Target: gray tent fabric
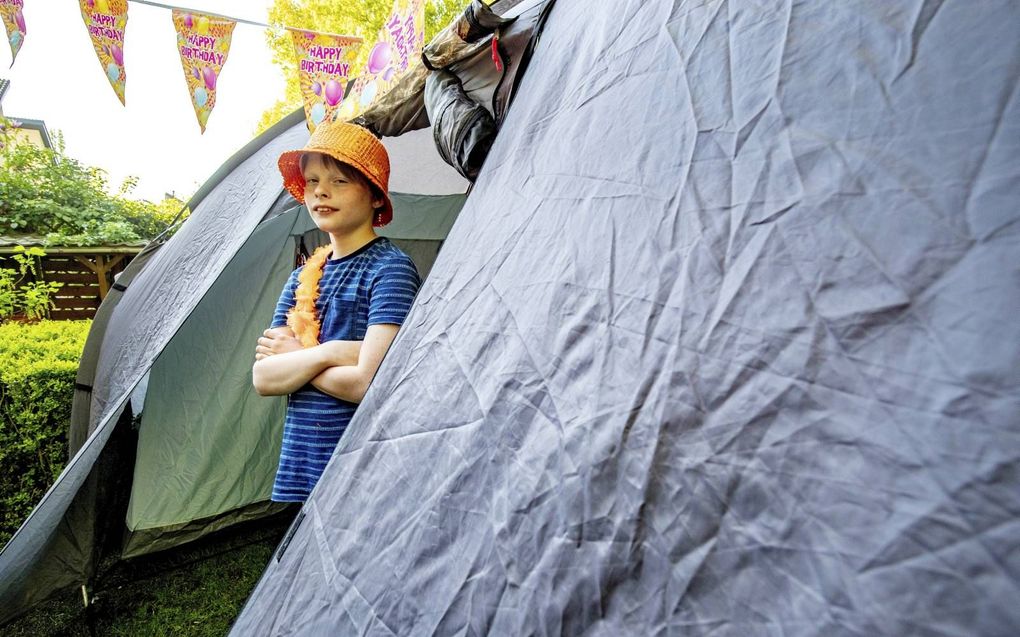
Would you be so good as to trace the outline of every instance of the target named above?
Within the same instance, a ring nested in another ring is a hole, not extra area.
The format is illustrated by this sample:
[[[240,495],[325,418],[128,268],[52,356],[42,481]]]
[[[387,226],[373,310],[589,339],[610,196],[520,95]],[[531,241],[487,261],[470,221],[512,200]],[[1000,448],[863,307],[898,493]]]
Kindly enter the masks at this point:
[[[1020,176],[1020,4],[1013,1],[794,2],[781,0],[559,0],[554,6],[500,134],[414,308],[288,540],[281,546],[233,629],[232,635],[1012,635],[1020,624]]]

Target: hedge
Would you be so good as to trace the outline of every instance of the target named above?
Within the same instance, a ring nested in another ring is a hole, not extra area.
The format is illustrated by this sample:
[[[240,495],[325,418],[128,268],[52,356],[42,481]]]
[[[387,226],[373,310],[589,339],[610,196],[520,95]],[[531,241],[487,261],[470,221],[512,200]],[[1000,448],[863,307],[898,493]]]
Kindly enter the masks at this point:
[[[78,363],[91,321],[41,321],[34,323],[9,322],[0,324],[0,516],[0,546],[7,542],[56,478],[67,462],[67,435]]]

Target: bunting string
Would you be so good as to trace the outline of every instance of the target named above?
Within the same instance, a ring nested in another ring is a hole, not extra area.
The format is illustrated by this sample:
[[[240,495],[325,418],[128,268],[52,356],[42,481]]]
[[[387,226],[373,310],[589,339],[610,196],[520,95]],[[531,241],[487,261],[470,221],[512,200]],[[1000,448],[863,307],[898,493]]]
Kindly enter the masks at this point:
[[[128,0],[128,2],[146,5],[173,11],[176,10],[185,13],[200,14],[225,20],[229,20],[235,23],[243,24],[271,29],[276,29],[281,27],[256,21],[240,18],[236,18],[224,15],[212,13],[205,11],[192,10],[188,8],[156,2],[149,0]]]

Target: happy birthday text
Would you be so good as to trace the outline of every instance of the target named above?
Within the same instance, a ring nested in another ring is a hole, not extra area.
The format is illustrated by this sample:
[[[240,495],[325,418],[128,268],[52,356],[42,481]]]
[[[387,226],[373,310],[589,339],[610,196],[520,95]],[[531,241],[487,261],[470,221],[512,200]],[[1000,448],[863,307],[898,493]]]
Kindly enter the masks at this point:
[[[92,37],[104,37],[114,41],[123,42],[124,38],[124,30],[114,28],[117,23],[117,18],[116,16],[99,13],[93,13],[91,17],[92,24],[88,25],[88,31]]]
[[[341,63],[316,60],[303,59],[300,63],[300,67],[301,71],[311,73],[325,73],[331,75],[349,76],[350,72],[350,64],[345,62]]]

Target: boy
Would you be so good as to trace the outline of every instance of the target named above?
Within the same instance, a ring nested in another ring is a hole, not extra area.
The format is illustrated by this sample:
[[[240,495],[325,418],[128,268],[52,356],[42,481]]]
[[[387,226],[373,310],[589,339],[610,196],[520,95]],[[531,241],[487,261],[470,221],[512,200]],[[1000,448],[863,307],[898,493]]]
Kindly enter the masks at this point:
[[[392,220],[392,206],[387,193],[389,162],[385,148],[370,132],[354,124],[338,123],[318,126],[304,149],[281,154],[279,165],[286,189],[306,206],[316,226],[329,235],[330,243],[316,250],[304,265],[293,272],[283,290],[271,326],[258,341],[252,381],[259,395],[289,395],[281,456],[271,500],[285,502],[304,501],[316,483],[406,315],[421,282],[410,258],[373,230]]]

